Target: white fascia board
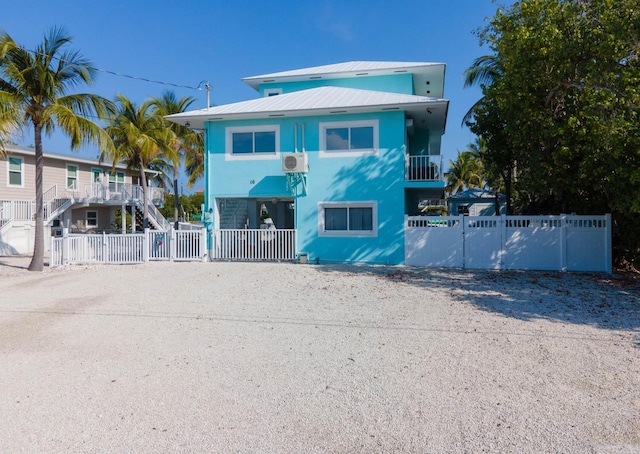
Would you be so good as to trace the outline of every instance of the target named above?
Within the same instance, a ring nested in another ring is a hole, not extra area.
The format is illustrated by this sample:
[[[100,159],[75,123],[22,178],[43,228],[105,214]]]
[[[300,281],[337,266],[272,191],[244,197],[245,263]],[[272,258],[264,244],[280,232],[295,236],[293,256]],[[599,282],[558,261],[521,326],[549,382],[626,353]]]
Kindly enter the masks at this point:
[[[112,164],[102,162],[98,159],[92,160],[93,159],[81,158],[76,156],[43,151],[43,157],[46,159],[51,159],[64,161],[74,163],[79,163],[97,166],[112,166]],[[5,147],[7,154],[11,154],[35,156],[35,150],[29,148],[14,146]],[[116,164],[116,169],[127,169],[126,165],[120,164]]]
[[[389,75],[401,73],[409,73],[414,75],[432,71],[434,67],[442,67],[444,72],[445,63],[417,62],[386,62],[364,61],[349,62],[305,68],[297,70],[286,71],[242,78],[242,81],[258,91],[260,85],[265,84],[323,79],[350,78],[365,76],[370,76]]]

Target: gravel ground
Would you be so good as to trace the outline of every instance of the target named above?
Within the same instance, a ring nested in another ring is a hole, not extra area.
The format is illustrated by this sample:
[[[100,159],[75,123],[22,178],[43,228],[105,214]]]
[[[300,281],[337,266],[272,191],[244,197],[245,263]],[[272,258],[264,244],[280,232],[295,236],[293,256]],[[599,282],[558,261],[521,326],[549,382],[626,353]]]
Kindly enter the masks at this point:
[[[496,272],[406,268],[244,263],[155,263],[126,266],[73,266],[32,273],[25,271],[29,258],[0,258],[0,452],[143,452],[283,452],[287,453],[424,452],[640,452],[640,281],[633,277],[535,272]]]

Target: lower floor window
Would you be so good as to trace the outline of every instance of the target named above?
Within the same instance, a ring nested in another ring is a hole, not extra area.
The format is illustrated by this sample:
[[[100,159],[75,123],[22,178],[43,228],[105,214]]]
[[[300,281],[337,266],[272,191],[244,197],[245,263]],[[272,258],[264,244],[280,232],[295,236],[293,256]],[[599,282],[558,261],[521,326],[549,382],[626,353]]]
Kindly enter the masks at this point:
[[[319,236],[377,236],[377,202],[373,201],[365,202],[319,202]]]
[[[98,225],[98,220],[97,211],[87,211],[86,214],[86,227],[97,227]]]

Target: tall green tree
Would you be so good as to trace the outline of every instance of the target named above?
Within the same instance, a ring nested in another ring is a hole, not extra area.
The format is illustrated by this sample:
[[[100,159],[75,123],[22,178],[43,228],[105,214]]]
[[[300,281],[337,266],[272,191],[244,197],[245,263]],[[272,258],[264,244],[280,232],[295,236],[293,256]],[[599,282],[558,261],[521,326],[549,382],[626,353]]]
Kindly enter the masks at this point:
[[[445,174],[446,185],[445,190],[450,194],[457,194],[465,189],[470,189],[484,186],[482,164],[478,157],[473,152],[467,151],[462,152],[458,151],[456,161],[449,160],[450,168]]]
[[[514,203],[520,211],[532,213],[545,212],[614,213],[614,251],[617,257],[636,258],[640,249],[640,224],[637,220],[640,209],[640,134],[640,9],[636,0],[523,0],[504,10],[500,10],[480,35],[483,43],[489,45],[502,71],[501,76],[483,89],[483,99],[474,110],[470,130],[486,139],[488,152],[482,159],[486,166],[494,166],[506,174],[514,174]]]
[[[125,164],[129,170],[138,171],[143,191],[144,204],[143,213],[143,228],[148,228],[148,188],[146,171],[159,162],[176,162],[175,150],[171,146],[175,138],[174,133],[167,126],[164,119],[154,111],[154,101],[150,99],[138,105],[121,94],[116,97],[116,112],[109,118],[106,130],[113,141],[115,147],[107,153],[101,154],[101,159],[112,161],[114,165],[118,163]]]
[[[165,120],[166,126],[173,132],[172,137],[172,141],[169,145],[174,151],[172,164],[173,172],[174,206],[174,216],[177,228],[178,210],[178,178],[180,167],[180,161],[183,156],[191,162],[194,156],[198,156],[203,155],[203,135],[191,129],[182,125]],[[155,98],[152,100],[154,113],[163,117],[173,114],[181,113],[186,111],[196,99],[192,97],[185,97],[178,99],[173,91],[165,91],[160,98]],[[191,172],[189,181],[191,184]]]
[[[2,111],[11,113],[16,125],[33,129],[35,149],[35,173],[36,203],[34,253],[28,270],[43,271],[44,242],[43,231],[44,214],[43,193],[43,155],[42,134],[50,135],[57,127],[70,138],[72,151],[86,143],[95,142],[102,149],[108,149],[110,145],[109,139],[100,126],[87,117],[102,117],[112,112],[112,105],[108,100],[93,94],[71,94],[71,90],[82,84],[92,84],[95,79],[95,72],[88,61],[76,51],[66,49],[72,38],[61,28],[55,28],[45,34],[43,41],[32,50],[19,45],[5,32],[0,33],[0,98],[3,102]]]

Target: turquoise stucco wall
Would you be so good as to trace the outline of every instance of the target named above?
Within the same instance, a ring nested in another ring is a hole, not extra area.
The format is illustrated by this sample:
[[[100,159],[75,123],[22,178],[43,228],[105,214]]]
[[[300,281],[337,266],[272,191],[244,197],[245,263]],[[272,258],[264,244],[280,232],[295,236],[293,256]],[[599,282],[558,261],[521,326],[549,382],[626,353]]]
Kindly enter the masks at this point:
[[[260,85],[260,96],[264,96],[264,89],[282,88],[284,94],[296,91],[325,86],[331,86],[380,91],[403,94],[414,94],[413,79],[412,75],[407,73],[393,75],[352,77],[339,79],[323,79],[292,82],[279,82],[264,84]]]
[[[404,174],[405,152],[404,113],[399,111],[351,115],[340,115],[237,121],[211,122],[207,124],[208,169],[207,174],[207,203],[210,207],[215,197],[283,197],[290,196],[286,178],[282,171],[281,159],[246,161],[225,161],[225,128],[235,126],[275,124],[280,126],[280,152],[294,151],[294,126],[297,122],[299,141],[301,136],[301,124],[305,123],[305,150],[308,154],[310,171],[307,176],[307,195],[296,199],[296,227],[298,231],[298,252],[307,252],[311,260],[319,259],[320,263],[333,262],[361,262],[399,264],[404,262]],[[319,122],[330,122],[364,120],[377,119],[379,130],[379,154],[375,156],[319,158]],[[378,237],[318,237],[318,202],[356,202],[374,200],[378,202]]]

